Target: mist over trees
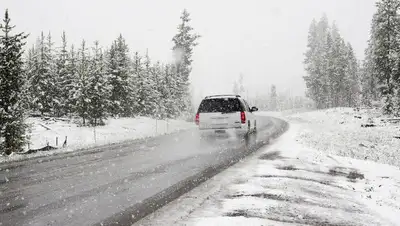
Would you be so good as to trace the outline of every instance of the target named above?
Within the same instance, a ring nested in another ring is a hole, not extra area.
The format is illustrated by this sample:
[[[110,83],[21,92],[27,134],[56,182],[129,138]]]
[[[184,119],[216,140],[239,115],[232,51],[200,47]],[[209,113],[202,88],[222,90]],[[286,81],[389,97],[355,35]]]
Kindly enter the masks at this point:
[[[233,94],[238,95],[245,97],[249,104],[253,106],[257,106],[260,110],[273,111],[280,111],[298,109],[309,109],[313,107],[312,102],[307,98],[303,96],[298,95],[294,95],[289,89],[278,90],[277,86],[273,84],[266,92],[258,93],[249,96],[247,95],[249,90],[246,89],[243,83],[245,78],[241,73],[237,81],[234,81],[232,90]]]
[[[365,51],[365,57],[362,63],[358,63],[352,47],[350,43],[346,43],[340,35],[339,30],[335,24],[329,25],[327,17],[323,16],[319,21],[313,20],[310,26],[308,40],[307,49],[304,62],[307,74],[304,78],[307,88],[307,96],[311,98],[315,103],[317,108],[341,107],[354,107],[358,106],[373,107],[380,107],[383,114],[390,115],[400,116],[400,5],[400,0],[381,0],[376,3],[376,11],[372,19],[368,46]]]
[[[319,21],[313,20],[310,26],[309,31],[307,48],[304,63],[307,74],[304,78],[307,89],[307,96],[314,101],[318,109],[336,107],[354,107],[360,105],[360,99],[361,87],[359,75],[359,65],[354,53],[352,46],[341,37],[339,30],[334,22],[331,26],[325,14]]]
[[[269,108],[271,110],[276,111],[278,106],[278,99],[276,87],[275,85],[272,85],[271,88]]]
[[[87,43],[84,39],[79,46],[69,45],[67,32],[62,32],[61,37],[61,43],[54,43],[51,33],[46,34],[42,32],[34,45],[29,48],[23,57],[23,48],[26,35],[22,33],[16,34],[10,33],[14,28],[10,23],[7,10],[1,27],[0,40],[0,149],[5,150],[6,154],[22,150],[25,140],[25,128],[24,119],[28,116],[69,117],[78,117],[83,125],[95,126],[102,125],[107,117],[128,117],[145,116],[159,119],[174,118],[187,115],[193,110],[189,88],[189,79],[192,68],[192,61],[193,49],[198,43],[199,35],[194,33],[193,29],[190,25],[190,15],[185,9],[180,18],[182,22],[178,25],[176,34],[172,39],[172,52],[176,60],[171,63],[152,62],[148,52],[144,56],[137,52],[131,52],[122,34],[117,37],[109,46],[104,48],[99,42]]]
[[[240,74],[238,80],[236,81],[234,81],[233,88],[233,94],[238,95],[244,95],[245,90],[243,82],[245,81],[243,81],[244,79],[244,75],[242,74]]]

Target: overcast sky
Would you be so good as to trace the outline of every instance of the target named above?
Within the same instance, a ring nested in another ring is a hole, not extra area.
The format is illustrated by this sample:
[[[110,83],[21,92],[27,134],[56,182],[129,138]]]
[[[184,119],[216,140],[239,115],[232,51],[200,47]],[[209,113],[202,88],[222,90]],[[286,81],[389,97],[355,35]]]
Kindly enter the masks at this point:
[[[29,41],[31,45],[43,30],[46,33],[51,32],[57,42],[63,30],[66,31],[69,43],[79,44],[84,38],[89,44],[98,39],[103,46],[108,46],[121,32],[126,39],[132,54],[135,51],[145,52],[147,47],[152,59],[166,62],[172,59],[171,40],[176,31],[182,9],[186,8],[191,15],[191,23],[197,33],[203,36],[194,52],[194,63],[191,78],[195,93],[200,96],[215,93],[231,93],[234,80],[238,78],[240,73],[243,73],[246,87],[250,91],[250,95],[266,93],[271,84],[276,84],[278,90],[289,89],[295,94],[304,94],[304,84],[302,78],[304,71],[302,62],[306,46],[308,29],[312,19],[320,17],[325,12],[331,22],[336,21],[343,37],[353,45],[359,59],[362,59],[369,33],[371,19],[375,9],[374,0],[249,0],[243,1],[231,0],[110,0],[0,0],[0,10],[9,9],[10,16],[18,31],[24,31],[31,34]]]

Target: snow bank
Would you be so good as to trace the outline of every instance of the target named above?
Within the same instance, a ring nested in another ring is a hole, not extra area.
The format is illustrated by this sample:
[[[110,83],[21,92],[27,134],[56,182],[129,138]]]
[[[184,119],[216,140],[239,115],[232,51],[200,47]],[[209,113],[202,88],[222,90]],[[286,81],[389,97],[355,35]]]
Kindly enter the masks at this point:
[[[299,108],[297,109],[293,109],[281,111],[265,111],[255,112],[256,115],[263,116],[268,116],[281,118],[286,116],[291,115],[298,113],[307,112],[311,110],[303,108]]]
[[[400,147],[400,139],[394,138],[400,135],[400,124],[392,123],[388,123],[381,120],[385,119],[378,111],[365,109],[358,112],[350,108],[337,108],[333,109],[294,114],[285,118],[292,123],[299,123],[305,126],[299,137],[302,143],[328,154],[354,158],[365,160],[367,159],[382,163],[400,166],[400,157],[398,154]],[[376,127],[362,127],[362,124],[372,124]]]
[[[138,117],[136,118],[127,118],[111,119],[107,120],[105,126],[93,127],[80,127],[68,120],[56,120],[54,119],[44,120],[37,118],[29,118],[27,122],[31,125],[30,138],[30,142],[29,149],[35,149],[42,148],[48,144],[55,147],[59,147],[60,149],[53,151],[41,152],[27,155],[13,154],[10,156],[0,156],[0,162],[17,160],[32,157],[50,155],[55,153],[70,152],[79,149],[94,147],[94,146],[110,144],[124,141],[151,137],[176,132],[180,130],[188,129],[194,127],[193,123],[187,122],[180,120],[157,120],[145,117]],[[67,144],[65,148],[61,147],[67,137]],[[58,137],[58,144],[55,142]]]

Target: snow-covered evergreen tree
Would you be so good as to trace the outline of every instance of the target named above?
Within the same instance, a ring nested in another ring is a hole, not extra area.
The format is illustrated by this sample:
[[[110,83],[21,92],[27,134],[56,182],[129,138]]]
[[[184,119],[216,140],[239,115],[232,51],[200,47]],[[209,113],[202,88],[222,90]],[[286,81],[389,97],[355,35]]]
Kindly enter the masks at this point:
[[[238,95],[239,95],[240,92],[238,83],[235,81],[233,85],[233,94]]]
[[[200,35],[193,33],[193,28],[189,25],[190,19],[190,15],[185,8],[180,18],[181,22],[178,26],[178,33],[174,36],[172,40],[174,44],[172,49],[175,57],[175,65],[176,81],[178,84],[177,89],[178,87],[177,93],[179,109],[183,112],[187,112],[191,107],[191,96],[189,92],[189,78],[192,68],[192,62],[193,48],[198,45],[197,40],[199,39]]]
[[[74,112],[78,114],[82,119],[82,125],[86,125],[88,119],[90,119],[89,110],[89,106],[91,101],[89,93],[89,89],[90,63],[91,60],[86,46],[86,42],[83,40],[80,48],[78,52],[76,66],[76,81],[74,82],[74,86],[72,90],[72,96],[73,106]]]
[[[336,37],[333,33],[328,32],[326,36],[326,42],[324,46],[323,56],[321,63],[322,64],[321,69],[322,74],[319,79],[321,87],[320,91],[322,95],[319,100],[323,102],[320,104],[326,108],[329,107],[334,107],[335,105],[334,100],[338,93],[338,90],[335,90],[334,86],[335,82],[335,73],[337,73],[337,69],[335,55],[335,51],[334,44]]]
[[[142,76],[138,76],[139,83],[141,84],[140,91],[140,97],[142,108],[142,115],[148,116],[152,116],[155,115],[157,103],[157,88],[154,79],[155,79],[154,72],[149,55],[146,53],[143,64],[144,68]]]
[[[243,96],[245,92],[244,81],[244,76],[241,72],[238,79],[238,80],[233,83],[233,88],[232,90],[233,94],[238,95],[239,95]]]
[[[56,116],[60,114],[59,110],[61,107],[61,100],[58,95],[60,88],[58,82],[57,68],[56,61],[56,53],[54,47],[54,42],[53,44],[51,33],[49,32],[47,37],[46,39],[46,43],[48,52],[48,56],[51,57],[48,59],[49,67],[48,77],[49,79],[49,87],[51,95],[50,106],[50,112],[49,112],[52,116]]]
[[[158,114],[159,118],[163,119],[171,117],[169,113],[171,107],[173,103],[172,101],[171,103],[171,93],[169,87],[168,79],[169,67],[171,67],[167,64],[168,65],[160,65],[159,71],[160,73],[158,77],[158,85],[159,97]]]
[[[26,107],[27,111],[34,109],[33,100],[34,100],[34,96],[29,92],[30,88],[30,83],[31,83],[30,79],[34,76],[37,63],[35,62],[37,58],[36,55],[37,52],[34,45],[28,50],[24,65],[24,70],[26,82],[25,81],[25,85],[27,90],[28,88],[26,97],[27,99],[27,105]]]
[[[373,60],[373,51],[372,51],[374,47],[373,41],[371,38],[368,42],[368,46],[366,50],[365,51],[365,58],[363,62],[362,67],[360,70],[361,78],[361,86],[362,100],[362,104],[365,106],[372,107],[372,102],[376,101],[379,99],[380,93],[378,89],[378,74],[377,76],[378,70],[377,71],[375,67],[376,67]]]
[[[305,54],[305,58],[304,63],[307,74],[304,78],[307,89],[307,96],[315,102],[317,108],[322,108],[344,106],[354,106],[358,103],[359,85],[358,69],[357,60],[350,45],[346,45],[344,40],[341,36],[339,30],[335,24],[330,27],[326,16],[324,15],[318,23],[313,19],[309,31],[307,50]]]
[[[139,54],[139,52],[135,52],[132,65],[134,82],[135,98],[134,109],[134,113],[138,115],[145,115],[145,110],[143,110],[147,107],[145,106],[146,102],[146,96],[145,96],[147,92],[145,88],[146,81],[144,68],[142,60],[142,58]]]
[[[332,28],[332,47],[331,45],[332,50],[328,56],[331,60],[333,69],[331,73],[332,74],[328,74],[329,80],[331,81],[329,85],[332,87],[331,100],[332,106],[335,107],[342,106],[346,106],[345,102],[346,98],[345,95],[347,94],[345,85],[346,75],[346,69],[348,62],[346,58],[346,46],[343,39],[340,34],[335,24]]]
[[[241,73],[240,73],[238,82],[239,86],[239,95],[244,95],[245,90],[246,91],[244,87],[244,75]]]
[[[166,100],[168,97],[167,88],[165,82],[165,69],[166,65],[160,64],[157,70],[159,73],[157,77],[158,81],[157,80],[158,88],[158,93],[159,97],[157,109],[157,118],[163,119],[167,118],[167,111]]]
[[[369,63],[373,64],[369,69],[374,71],[369,75],[376,75],[378,79],[378,88],[383,99],[384,104],[383,109],[383,113],[388,114],[394,113],[395,107],[396,81],[399,77],[400,72],[399,68],[400,62],[399,51],[400,53],[400,23],[399,16],[400,0],[382,0],[376,3],[377,11],[373,17],[371,33],[369,44],[370,44],[369,49],[371,52],[369,56],[371,58]]]
[[[14,26],[10,24],[10,18],[7,9],[3,21],[3,22],[0,26],[2,33],[0,33],[0,149],[5,151],[3,152],[8,155],[12,153],[21,151],[26,141],[26,137],[25,135],[27,126],[24,121],[25,113],[24,103],[25,99],[23,90],[25,79],[23,71],[23,62],[22,58],[24,41],[28,36],[23,33],[13,34]]]
[[[345,97],[347,97],[346,103],[347,102],[347,107],[355,107],[360,105],[361,85],[361,80],[359,76],[359,64],[355,56],[353,48],[349,42],[346,47],[346,60],[348,61],[346,69],[345,84],[344,84],[346,88]]]
[[[316,102],[317,108],[326,108],[329,104],[329,90],[327,86],[327,83],[329,80],[327,76],[328,65],[327,50],[327,41],[331,39],[328,34],[329,34],[329,22],[325,14],[318,23],[314,19],[310,26],[309,31],[307,49],[304,62],[307,75],[303,77],[306,83],[307,91],[307,96]]]
[[[90,124],[95,126],[104,124],[103,120],[106,118],[109,105],[109,99],[111,92],[111,88],[108,83],[108,79],[102,50],[99,46],[99,42],[97,40],[94,45],[92,58],[90,60],[88,80],[88,90],[87,90],[89,102],[88,103],[88,115],[90,120]]]
[[[159,95],[160,89],[159,85],[161,85],[160,78],[162,70],[157,68],[160,65],[152,65],[150,58],[148,54],[145,54],[144,61],[137,51],[134,56],[133,63],[133,71],[135,83],[135,87],[134,87],[136,95],[135,97],[136,106],[135,104],[136,114],[144,116],[156,116],[158,111],[160,94]]]
[[[124,38],[120,35],[117,40],[113,42],[109,51],[107,59],[107,64],[109,79],[109,83],[111,86],[110,108],[109,112],[114,116],[119,116],[128,117],[132,115],[132,102],[131,95],[133,91],[132,82],[132,75],[131,64],[129,56],[129,50]]]
[[[76,99],[74,98],[75,92],[76,89],[77,91],[78,77],[77,69],[78,65],[78,58],[77,60],[78,55],[76,52],[74,45],[72,45],[69,52],[68,52],[66,64],[66,76],[62,81],[61,88],[62,86],[62,93],[65,97],[64,101],[65,111],[66,114],[70,114],[75,113],[75,109]]]
[[[278,99],[276,87],[275,85],[272,85],[271,88],[269,108],[272,111],[276,111],[278,106]]]
[[[317,78],[318,74],[317,61],[318,41],[317,28],[317,23],[314,18],[309,28],[307,47],[307,50],[305,54],[304,64],[307,75],[303,77],[307,88],[306,95],[317,103],[317,106],[319,103],[318,95],[319,93],[319,86]]]
[[[326,108],[331,106],[333,100],[332,96],[335,95],[330,92],[331,80],[330,76],[328,73],[328,68],[330,59],[329,58],[328,51],[331,46],[328,46],[328,41],[331,37],[332,46],[335,38],[330,35],[330,28],[328,19],[325,13],[317,24],[317,47],[314,60],[317,67],[315,80],[316,84],[315,86],[318,88],[318,93],[317,97],[318,101],[318,105],[322,108]]]
[[[165,111],[165,109],[163,105],[162,107],[161,100],[161,92],[163,88],[162,85],[163,74],[163,70],[162,66],[160,62],[156,62],[151,68],[151,78],[153,85],[154,88],[151,97],[151,105],[153,105],[152,115],[157,119],[162,118],[162,116]]]
[[[177,99],[178,97],[177,91],[178,89],[178,84],[174,76],[177,75],[174,73],[175,69],[174,70],[175,65],[174,64],[170,65],[166,65],[165,70],[164,68],[165,73],[164,74],[163,85],[165,89],[165,104],[164,104],[166,111],[167,118],[173,118],[179,115],[179,110],[180,104],[176,104],[181,100]]]
[[[47,39],[42,32],[37,42],[36,47],[36,52],[34,55],[34,68],[29,78],[30,83],[29,87],[29,91],[32,96],[32,110],[36,111],[40,111],[41,114],[52,114],[54,107],[54,98],[53,100],[55,83],[54,68],[52,51],[51,46],[52,48],[51,35]]]
[[[68,113],[68,103],[70,86],[72,81],[69,77],[68,67],[69,59],[69,54],[67,48],[67,41],[65,32],[63,32],[61,37],[62,41],[61,46],[57,52],[56,62],[55,65],[56,69],[55,76],[55,94],[54,99],[55,97],[56,103],[55,113],[58,117]]]

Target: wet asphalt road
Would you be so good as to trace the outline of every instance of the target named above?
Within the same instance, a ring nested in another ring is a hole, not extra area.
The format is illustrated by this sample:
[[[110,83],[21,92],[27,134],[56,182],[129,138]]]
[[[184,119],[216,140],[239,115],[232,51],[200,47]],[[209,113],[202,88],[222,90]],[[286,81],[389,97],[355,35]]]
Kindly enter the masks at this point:
[[[176,198],[265,144],[274,136],[278,136],[288,124],[278,119],[267,117],[258,117],[258,133],[250,137],[247,141],[223,137],[200,144],[196,130],[191,130],[140,141],[129,142],[122,145],[116,145],[83,151],[79,153],[60,155],[12,163],[0,164],[0,226],[19,225],[130,225],[170,201]]]

